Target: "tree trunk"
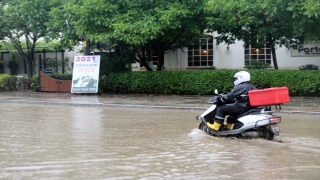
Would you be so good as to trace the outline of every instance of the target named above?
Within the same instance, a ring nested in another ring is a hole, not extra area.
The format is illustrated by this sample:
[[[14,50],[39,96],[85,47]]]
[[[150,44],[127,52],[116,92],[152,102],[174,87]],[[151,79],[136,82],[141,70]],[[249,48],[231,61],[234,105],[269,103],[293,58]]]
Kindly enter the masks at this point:
[[[158,60],[157,71],[162,71],[163,70],[164,60],[164,52],[163,51],[159,51],[158,54]]]
[[[274,41],[270,32],[268,35],[268,40],[270,44],[271,48],[272,57],[274,66],[274,69],[278,70],[279,69],[278,67],[276,53],[275,48]]]
[[[145,67],[147,71],[154,71],[152,70],[154,69],[150,68],[148,60],[147,62],[146,53],[144,47],[140,52],[142,53],[138,53],[138,57],[140,61],[141,64]]]
[[[34,67],[35,69],[34,65],[35,67],[34,60],[34,55],[33,50],[32,52],[28,54],[26,60],[25,58],[26,66],[26,72],[29,78],[31,78],[33,76],[34,72]]]
[[[31,71],[32,63],[30,63],[30,57],[27,57],[26,60],[26,68],[28,77],[31,78],[32,76],[31,72],[33,71]]]
[[[275,48],[273,44],[271,47],[272,56],[274,67],[274,69],[278,70],[279,68],[278,67],[276,55]]]

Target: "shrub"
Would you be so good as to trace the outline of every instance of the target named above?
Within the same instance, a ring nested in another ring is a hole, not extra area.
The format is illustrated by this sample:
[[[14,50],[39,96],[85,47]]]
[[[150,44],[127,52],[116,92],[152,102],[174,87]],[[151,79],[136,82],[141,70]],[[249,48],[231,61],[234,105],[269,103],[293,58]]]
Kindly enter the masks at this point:
[[[30,87],[30,83],[31,85],[30,79],[26,77],[19,77],[18,79],[17,77],[16,85],[18,89],[28,90]]]
[[[250,63],[246,63],[245,66],[245,68],[250,70],[251,69],[266,69],[271,67],[270,64],[267,63],[263,61],[251,61]]]
[[[47,68],[53,72],[58,73],[60,72],[64,74],[65,73],[67,73],[71,71],[71,69],[69,65],[69,60],[70,62],[69,58],[65,58],[58,60],[55,58],[47,58],[45,64],[46,64],[46,68]]]
[[[48,74],[49,76],[55,79],[64,80],[72,80],[72,74],[65,74],[59,73],[55,73],[53,74]]]
[[[0,74],[0,90],[16,90],[16,83],[17,79],[16,76],[11,76],[7,74]]]
[[[299,70],[318,70],[318,66],[313,64],[305,64],[307,65],[303,65],[299,67]]]
[[[105,86],[105,90],[115,93],[136,93],[159,94],[175,94],[198,95],[214,95],[214,89],[218,89],[222,93],[227,93],[231,91],[234,85],[233,82],[233,76],[238,70],[195,70],[193,71],[173,71],[141,72],[119,73],[112,74],[106,77],[103,84]],[[251,83],[260,89],[285,86],[289,88],[289,92],[291,96],[320,96],[320,74],[315,71],[283,70],[249,70],[251,77]]]
[[[36,92],[37,92],[41,89],[39,89],[40,87],[39,76],[38,74],[34,74],[30,79],[30,85],[31,91]]]
[[[123,51],[121,55],[113,57],[109,57],[104,54],[101,54],[100,69],[100,75],[108,75],[113,73],[126,72],[131,72],[131,64],[134,63],[135,55],[135,54],[130,51]]]

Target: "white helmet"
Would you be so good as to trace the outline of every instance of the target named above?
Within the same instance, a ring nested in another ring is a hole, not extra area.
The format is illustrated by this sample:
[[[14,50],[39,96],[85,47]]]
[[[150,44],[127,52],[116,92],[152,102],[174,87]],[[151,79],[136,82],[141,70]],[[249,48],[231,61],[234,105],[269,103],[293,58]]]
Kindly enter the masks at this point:
[[[241,83],[245,82],[250,81],[250,73],[249,73],[245,71],[241,71],[237,72],[234,76],[235,81],[234,82],[235,86]]]

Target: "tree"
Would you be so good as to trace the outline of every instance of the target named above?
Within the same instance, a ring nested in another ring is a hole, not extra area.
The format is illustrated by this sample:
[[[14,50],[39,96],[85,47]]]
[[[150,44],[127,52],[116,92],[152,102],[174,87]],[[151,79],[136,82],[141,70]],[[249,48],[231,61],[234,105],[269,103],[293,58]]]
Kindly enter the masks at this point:
[[[306,21],[304,25],[305,26],[309,28],[308,40],[312,41],[317,40],[319,41],[320,39],[320,30],[319,32],[320,26],[320,2],[317,0],[307,0],[301,2],[301,10],[303,14],[307,16],[307,19],[310,21]]]
[[[100,0],[84,0],[80,1],[72,0],[64,1],[63,5],[54,9],[51,13],[53,17],[52,24],[64,30],[63,40],[67,42],[77,37],[88,37],[93,44],[106,41],[111,45],[118,44],[126,44],[128,48],[135,52],[137,56],[136,61],[142,63],[149,71],[153,70],[147,65],[150,60],[152,51],[156,51],[158,58],[158,65],[157,70],[163,70],[164,54],[178,48],[184,47],[192,42],[196,36],[202,35],[206,27],[204,7],[203,1],[180,0],[169,0],[165,1],[161,0],[135,0],[131,1],[125,0],[112,1]],[[68,20],[70,25],[68,29],[64,20]]]
[[[270,43],[274,68],[278,69],[276,53],[275,49],[276,45],[283,46],[290,48],[304,43],[312,34],[309,26],[304,25],[315,23],[315,21],[307,18],[301,13],[301,4],[302,0],[244,0],[240,1],[236,0],[209,0],[207,4],[207,10],[212,14],[208,19],[212,31],[216,31],[220,34],[217,38],[218,43],[225,42],[229,44],[233,43],[236,39],[241,40],[258,48],[261,47],[268,42]]]
[[[11,0],[9,1],[3,1],[4,3],[1,7],[1,18],[0,23],[1,33],[3,37],[5,37],[4,42],[7,46],[11,46],[23,57],[26,64],[27,73],[30,78],[33,74],[34,70],[35,59],[34,55],[38,40],[42,40],[50,34],[55,33],[54,29],[45,25],[45,24],[50,18],[48,13],[52,7],[57,5],[50,1],[38,0]]]

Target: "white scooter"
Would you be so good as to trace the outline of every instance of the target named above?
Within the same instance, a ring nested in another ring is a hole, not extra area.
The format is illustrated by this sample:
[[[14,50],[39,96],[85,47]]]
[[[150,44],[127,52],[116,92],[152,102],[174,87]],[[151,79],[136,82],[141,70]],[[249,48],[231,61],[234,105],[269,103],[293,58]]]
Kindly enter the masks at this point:
[[[235,121],[233,127],[230,131],[223,126],[222,125],[218,132],[213,130],[207,126],[207,122],[213,123],[215,114],[216,107],[220,104],[217,96],[215,96],[209,100],[208,103],[213,105],[208,109],[201,115],[196,117],[196,119],[201,121],[199,128],[209,134],[209,135],[226,137],[245,138],[245,139],[252,138],[262,138],[268,140],[273,140],[274,136],[278,136],[280,132],[278,125],[281,121],[281,117],[273,115],[273,111],[271,111],[271,106],[261,107],[254,107],[246,112],[232,117]],[[218,94],[217,90],[215,90],[215,93]],[[281,108],[279,104],[280,110]]]

